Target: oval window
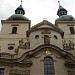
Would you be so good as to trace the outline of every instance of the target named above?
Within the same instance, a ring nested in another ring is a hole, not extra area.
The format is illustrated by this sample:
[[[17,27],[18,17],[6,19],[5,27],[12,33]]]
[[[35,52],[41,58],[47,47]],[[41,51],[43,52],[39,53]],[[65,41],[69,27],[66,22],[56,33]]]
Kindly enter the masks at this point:
[[[35,39],[38,39],[39,37],[39,35],[37,35],[36,34]]]
[[[10,50],[13,50],[14,48],[15,47],[11,46],[7,48]]]

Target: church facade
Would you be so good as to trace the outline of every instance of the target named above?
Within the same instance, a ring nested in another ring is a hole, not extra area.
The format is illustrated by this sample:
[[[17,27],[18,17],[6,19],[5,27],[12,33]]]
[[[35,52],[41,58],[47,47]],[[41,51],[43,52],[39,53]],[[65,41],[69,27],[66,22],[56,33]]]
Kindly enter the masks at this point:
[[[27,18],[24,16],[25,12],[21,4],[15,11],[15,14],[11,15],[8,19],[5,20],[1,20],[2,28],[0,34],[0,75],[75,75],[75,20],[73,16],[71,15],[67,15],[67,10],[60,5],[58,11],[57,10],[57,15],[60,17],[55,20],[55,24],[53,24],[49,21],[48,20],[44,20],[41,22],[31,27],[31,21]]]

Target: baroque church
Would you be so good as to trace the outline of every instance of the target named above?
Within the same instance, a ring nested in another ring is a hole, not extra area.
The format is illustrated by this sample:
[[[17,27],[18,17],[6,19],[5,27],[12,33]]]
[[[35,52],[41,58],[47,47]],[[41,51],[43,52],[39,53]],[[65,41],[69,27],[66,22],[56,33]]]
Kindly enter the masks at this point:
[[[24,16],[25,12],[25,11],[21,4],[15,11],[15,14],[11,15],[10,17],[5,20],[1,20],[1,24],[2,26],[0,34],[0,75],[75,75],[75,18],[71,15],[67,15],[67,13],[68,11],[62,6],[60,4],[57,12],[57,15],[60,17],[55,20],[55,24],[53,24],[49,21],[48,20],[44,20],[31,27],[31,20]]]

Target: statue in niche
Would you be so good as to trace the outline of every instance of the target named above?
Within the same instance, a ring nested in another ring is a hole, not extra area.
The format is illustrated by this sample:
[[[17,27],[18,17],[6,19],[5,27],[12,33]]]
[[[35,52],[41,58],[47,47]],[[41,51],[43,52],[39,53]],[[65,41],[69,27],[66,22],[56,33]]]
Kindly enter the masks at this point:
[[[67,43],[65,39],[63,42],[63,49],[65,50],[69,50],[74,49],[74,45],[75,45],[72,41],[69,40]]]
[[[50,44],[50,39],[48,35],[44,35],[44,44]]]

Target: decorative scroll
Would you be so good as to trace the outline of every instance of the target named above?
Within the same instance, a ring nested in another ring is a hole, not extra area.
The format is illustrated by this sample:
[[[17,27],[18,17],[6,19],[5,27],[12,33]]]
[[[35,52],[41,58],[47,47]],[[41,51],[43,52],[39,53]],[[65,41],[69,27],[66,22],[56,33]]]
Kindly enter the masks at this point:
[[[70,50],[74,49],[74,46],[75,44],[71,41],[69,39],[68,43],[65,39],[63,42],[63,49],[66,50]]]
[[[24,43],[23,39],[22,38],[19,42],[19,48],[28,49],[30,48],[30,42],[27,40],[28,41]]]

